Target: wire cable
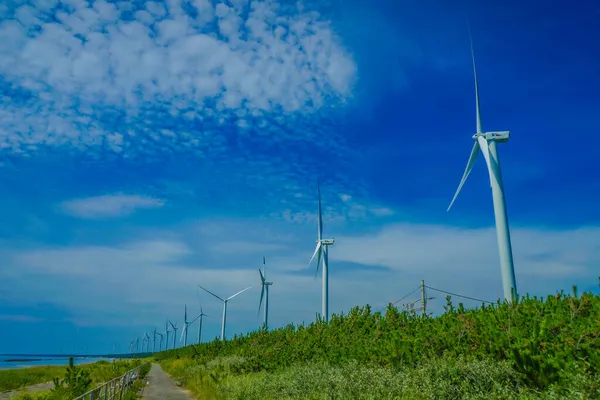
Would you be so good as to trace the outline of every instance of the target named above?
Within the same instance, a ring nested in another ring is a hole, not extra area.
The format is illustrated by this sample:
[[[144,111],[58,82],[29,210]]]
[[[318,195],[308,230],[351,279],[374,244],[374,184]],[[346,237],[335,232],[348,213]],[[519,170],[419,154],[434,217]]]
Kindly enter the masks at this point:
[[[494,304],[494,302],[492,302],[467,296],[464,296],[459,294],[453,293],[438,289],[425,285],[426,288],[443,293],[453,296],[459,297],[472,300],[490,304]]]
[[[419,285],[412,291],[398,300],[393,303],[392,302],[392,306],[405,299],[414,293],[421,288],[421,285]]]

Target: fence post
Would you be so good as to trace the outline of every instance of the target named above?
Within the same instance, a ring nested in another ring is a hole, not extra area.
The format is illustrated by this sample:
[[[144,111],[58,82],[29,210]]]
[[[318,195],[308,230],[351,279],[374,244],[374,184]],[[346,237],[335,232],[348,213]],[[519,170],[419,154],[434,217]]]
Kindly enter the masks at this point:
[[[123,396],[123,392],[125,384],[127,374],[125,374],[122,379],[121,383],[120,388],[119,400],[122,400]]]

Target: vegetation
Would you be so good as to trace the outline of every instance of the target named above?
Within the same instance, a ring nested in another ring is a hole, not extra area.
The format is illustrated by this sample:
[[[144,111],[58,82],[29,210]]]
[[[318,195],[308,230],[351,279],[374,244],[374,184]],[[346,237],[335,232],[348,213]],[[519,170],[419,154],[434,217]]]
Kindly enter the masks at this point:
[[[210,343],[159,353],[156,358],[164,368],[189,389],[203,398],[248,399],[268,399],[305,398],[309,399],[356,398],[401,399],[440,398],[555,399],[563,398],[600,399],[600,297],[591,293],[578,294],[575,287],[571,296],[562,293],[545,298],[527,297],[515,300],[513,304],[503,303],[467,310],[460,304],[456,308],[448,296],[444,314],[435,318],[416,316],[389,306],[384,314],[372,313],[369,306],[353,308],[348,315],[334,315],[328,324],[321,321],[305,326],[290,326],[270,332],[262,330],[224,342],[217,340]]]
[[[40,383],[52,381],[54,377],[63,375],[66,371],[67,366],[38,366],[34,367],[15,369],[0,370],[0,391],[13,390],[27,386]]]
[[[81,395],[105,382],[109,381],[122,375],[141,364],[141,360],[136,359],[134,360],[122,360],[111,363],[105,361],[77,366],[71,364],[65,368],[64,377],[61,379],[57,377],[53,377],[54,388],[49,391],[34,393],[22,393],[14,399],[23,400],[48,400],[71,399]],[[149,369],[149,366],[141,369],[140,374],[145,375]]]

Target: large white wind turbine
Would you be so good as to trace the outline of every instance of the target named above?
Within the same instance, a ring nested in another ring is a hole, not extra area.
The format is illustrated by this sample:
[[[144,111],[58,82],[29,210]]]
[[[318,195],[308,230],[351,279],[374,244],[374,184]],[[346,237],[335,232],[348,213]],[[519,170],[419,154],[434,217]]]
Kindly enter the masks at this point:
[[[309,262],[309,266],[317,255],[317,266],[315,274],[315,280],[318,273],[319,265],[321,262],[321,258],[323,259],[322,280],[322,313],[321,317],[328,323],[328,246],[335,244],[334,243],[334,239],[322,239],[323,224],[322,223],[322,210],[321,201],[320,182],[318,185],[318,237],[315,251]]]
[[[177,348],[176,347],[176,339],[177,327],[177,323],[173,324],[170,320],[169,322],[172,327],[173,331],[173,349]]]
[[[517,291],[508,221],[500,163],[497,147],[497,143],[503,143],[509,141],[510,131],[483,132],[481,120],[478,82],[472,40],[469,32],[475,84],[476,110],[476,123],[477,133],[472,137],[475,141],[465,170],[457,190],[448,208],[449,211],[457,197],[472,169],[480,150],[486,162],[489,174],[492,192],[501,270],[504,295],[505,300],[512,301],[513,291],[515,296]]]
[[[259,272],[261,280],[261,285],[262,285],[260,301],[258,311],[259,314],[262,305],[263,297],[265,298],[264,320],[263,325],[266,330],[268,330],[268,317],[269,295],[269,286],[274,283],[266,281],[266,264],[265,257],[263,257],[263,268],[262,272],[259,268]]]
[[[226,321],[227,305],[228,301],[232,299],[251,288],[253,286],[250,286],[238,292],[231,296],[226,299],[223,299],[215,294],[206,289],[199,285],[197,286],[199,287],[210,294],[218,299],[223,302],[223,310],[222,323],[221,336],[221,340],[225,341],[225,329]]]

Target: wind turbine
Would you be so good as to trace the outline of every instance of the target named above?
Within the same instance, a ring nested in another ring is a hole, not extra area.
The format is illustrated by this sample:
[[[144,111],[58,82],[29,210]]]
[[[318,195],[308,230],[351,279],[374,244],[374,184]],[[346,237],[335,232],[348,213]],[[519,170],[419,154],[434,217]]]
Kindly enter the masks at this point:
[[[315,280],[318,273],[319,265],[321,261],[321,257],[323,258],[322,281],[322,318],[324,318],[325,322],[328,322],[328,246],[333,245],[334,243],[334,239],[322,239],[322,232],[323,228],[322,219],[322,210],[321,201],[320,182],[318,185],[318,236],[316,248],[311,259],[309,260],[309,266],[317,255],[317,266],[315,274]]]
[[[168,342],[169,336],[169,332],[170,332],[168,328],[168,322],[166,318],[165,322],[166,332],[165,330],[166,337],[166,341],[165,350],[168,350],[168,346],[169,340]]]
[[[268,316],[269,294],[269,286],[274,283],[266,281],[266,263],[264,255],[263,258],[263,268],[262,272],[259,268],[259,272],[261,280],[261,285],[262,285],[260,301],[258,311],[259,314],[262,305],[263,297],[265,298],[264,321],[264,326],[265,330],[268,330]],[[266,292],[266,297],[265,295]]]
[[[164,336],[164,334],[156,332],[156,334],[160,336],[159,349],[160,352],[162,349],[162,344]]]
[[[474,53],[471,35],[469,30],[475,85],[476,109],[476,127],[477,131],[473,137],[475,141],[465,170],[457,190],[447,210],[449,211],[457,197],[472,169],[479,152],[481,150],[488,169],[492,193],[498,246],[504,295],[505,300],[512,302],[513,291],[516,297],[517,289],[513,261],[512,249],[506,207],[503,184],[497,147],[497,143],[504,143],[508,141],[510,135],[510,131],[483,132],[481,122],[479,92]]]
[[[149,352],[150,348],[150,337],[148,333],[146,331],[146,352]]]
[[[176,339],[177,327],[177,323],[173,324],[170,320],[169,322],[173,329],[174,334],[173,335],[173,349],[177,348],[176,347]]]
[[[153,331],[153,340],[152,353],[155,353],[155,347],[157,332],[156,333],[156,328],[154,328]]]
[[[222,319],[221,340],[224,341],[225,339],[225,331],[226,319],[227,305],[228,301],[232,299],[251,288],[253,286],[250,286],[238,292],[231,296],[226,299],[223,299],[215,294],[206,289],[199,285],[197,286],[199,287],[218,299],[223,302],[223,314]]]
[[[181,340],[183,343],[185,348],[187,345],[187,334],[188,326],[192,323],[187,321],[187,305],[184,305],[184,324],[182,330],[182,335]]]

